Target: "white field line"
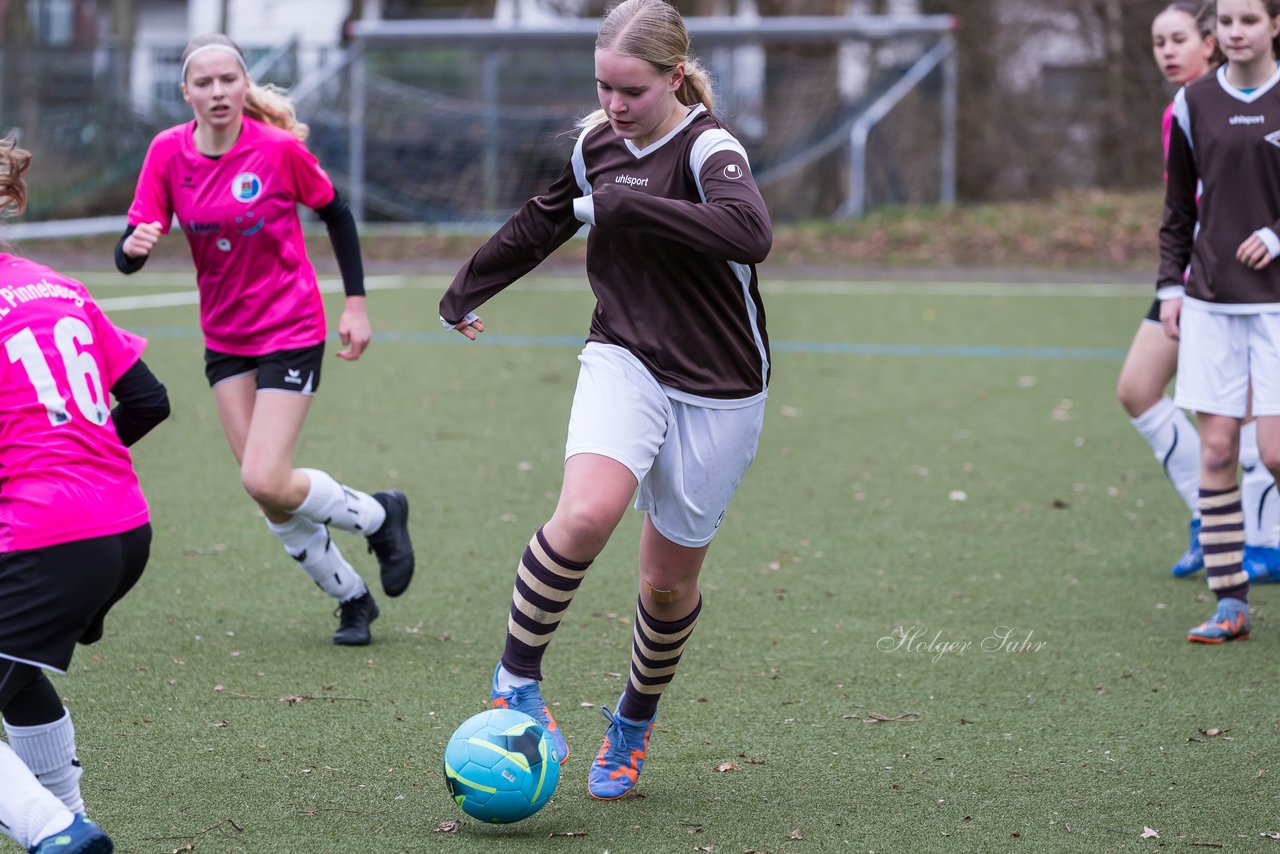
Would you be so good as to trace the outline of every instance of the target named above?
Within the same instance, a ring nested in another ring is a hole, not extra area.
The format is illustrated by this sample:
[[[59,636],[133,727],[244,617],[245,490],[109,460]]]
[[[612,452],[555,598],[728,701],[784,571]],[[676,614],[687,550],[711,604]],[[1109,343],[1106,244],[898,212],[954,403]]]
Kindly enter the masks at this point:
[[[1137,298],[1149,294],[1154,298],[1154,288],[1139,284],[1115,283],[1049,283],[1027,284],[991,282],[931,282],[790,280],[783,282],[762,282],[761,291],[776,296],[797,295],[869,296],[888,295],[914,296],[1072,298]],[[198,304],[198,295],[193,287],[182,291],[99,299],[98,303],[106,312]],[[385,275],[366,277],[366,290],[423,289],[445,289],[451,279],[446,276]],[[552,292],[584,292],[588,290],[585,279],[553,278],[539,278],[517,283],[516,288]],[[339,279],[321,279],[321,292],[334,293],[342,291]]]
[[[98,299],[97,303],[104,311],[115,312],[136,309],[155,308],[198,304],[198,292],[193,288],[181,291]],[[399,289],[404,287],[406,276],[376,276],[366,278],[364,282],[366,290],[384,290]],[[321,291],[325,293],[341,292],[342,288],[340,279],[322,279],[319,283]]]

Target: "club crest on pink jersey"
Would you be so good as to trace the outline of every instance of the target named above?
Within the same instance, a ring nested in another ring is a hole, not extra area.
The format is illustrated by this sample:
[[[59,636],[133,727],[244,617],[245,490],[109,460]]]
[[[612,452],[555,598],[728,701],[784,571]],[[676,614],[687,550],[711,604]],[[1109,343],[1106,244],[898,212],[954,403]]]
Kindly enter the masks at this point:
[[[249,172],[243,172],[234,178],[232,186],[232,193],[235,199],[241,202],[248,203],[253,201],[261,194],[263,186],[261,180],[256,174]]]

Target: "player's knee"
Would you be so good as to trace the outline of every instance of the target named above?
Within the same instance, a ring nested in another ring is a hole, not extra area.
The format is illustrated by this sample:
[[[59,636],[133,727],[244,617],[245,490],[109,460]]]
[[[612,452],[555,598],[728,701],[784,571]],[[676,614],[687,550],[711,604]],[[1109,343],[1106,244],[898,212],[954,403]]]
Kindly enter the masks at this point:
[[[1161,396],[1162,390],[1154,389],[1148,384],[1123,372],[1117,382],[1116,391],[1117,398],[1123,408],[1131,418],[1137,418],[1157,403]]]
[[[1280,470],[1280,446],[1273,448],[1259,448],[1261,464],[1274,474],[1276,471]]]
[[[660,582],[662,586],[656,586],[647,579],[642,579],[641,586],[644,596],[649,602],[661,606],[674,605],[682,600],[682,592],[678,586],[668,581]]]
[[[567,507],[558,507],[556,514],[556,527],[561,536],[567,538],[573,545],[575,551],[601,550],[607,542],[617,521],[613,514],[606,509],[588,502],[584,502]]]
[[[1237,460],[1237,450],[1234,444],[1227,436],[1209,436],[1201,435],[1201,465],[1205,470],[1216,473],[1234,471]]]
[[[255,502],[264,507],[282,509],[292,509],[284,506],[287,502],[285,493],[288,485],[287,480],[279,477],[272,471],[265,469],[247,466],[241,469],[241,483],[245,490]]]

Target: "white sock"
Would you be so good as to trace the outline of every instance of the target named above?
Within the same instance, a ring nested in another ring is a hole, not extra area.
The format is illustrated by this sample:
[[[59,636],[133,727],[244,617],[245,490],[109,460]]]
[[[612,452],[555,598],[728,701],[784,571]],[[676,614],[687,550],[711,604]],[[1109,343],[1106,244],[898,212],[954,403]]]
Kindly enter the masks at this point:
[[[310,481],[310,491],[302,503],[292,512],[337,529],[367,536],[377,531],[385,519],[385,508],[370,495],[343,485],[323,471],[305,468],[299,470],[306,473]]]
[[[364,581],[342,555],[336,544],[332,542],[326,527],[302,515],[295,515],[287,523],[277,524],[267,520],[267,526],[283,544],[286,551],[316,583],[322,589],[340,602],[345,602],[363,595],[367,590]]]
[[[1245,521],[1246,544],[1253,546],[1273,548],[1280,547],[1280,494],[1277,494],[1276,483],[1271,473],[1261,462],[1257,444],[1257,422],[1251,421],[1242,426],[1240,436],[1239,463],[1243,471],[1241,482],[1241,495]]]
[[[534,683],[536,680],[510,673],[504,666],[499,665],[496,678],[498,690],[504,692],[512,690],[518,687]]]
[[[37,842],[69,826],[74,819],[73,814],[57,797],[41,784],[31,770],[8,744],[0,742],[0,806],[0,830],[13,839],[25,850],[34,847]]]
[[[54,722],[32,726],[12,726],[6,720],[4,727],[10,747],[17,756],[36,777],[40,784],[60,800],[71,813],[85,813],[79,785],[82,770],[75,754],[75,734],[69,712],[64,708],[64,715]]]
[[[1166,396],[1131,422],[1151,447],[1175,490],[1191,510],[1193,519],[1199,517],[1199,482],[1200,468],[1198,432],[1185,413],[1175,405],[1172,399]]]

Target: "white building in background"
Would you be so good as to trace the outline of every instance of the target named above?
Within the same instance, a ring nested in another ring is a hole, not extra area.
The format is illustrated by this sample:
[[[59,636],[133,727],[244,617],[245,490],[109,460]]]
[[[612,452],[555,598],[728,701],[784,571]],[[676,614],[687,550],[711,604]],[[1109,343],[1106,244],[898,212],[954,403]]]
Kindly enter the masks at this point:
[[[224,5],[226,10],[227,34],[248,53],[250,61],[294,40],[297,44],[298,78],[303,78],[314,72],[340,49],[343,25],[350,8],[349,0],[181,0],[136,0],[137,25],[132,66],[131,85],[134,104],[145,110],[182,104],[178,88],[181,52],[192,36],[221,30]],[[365,0],[365,15],[377,18],[380,14],[380,0]]]

